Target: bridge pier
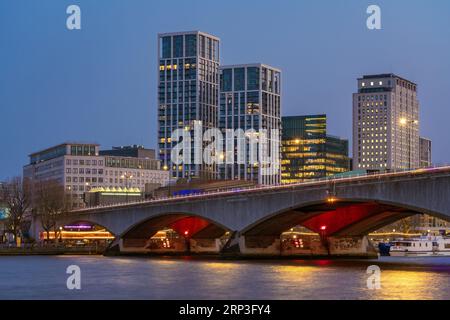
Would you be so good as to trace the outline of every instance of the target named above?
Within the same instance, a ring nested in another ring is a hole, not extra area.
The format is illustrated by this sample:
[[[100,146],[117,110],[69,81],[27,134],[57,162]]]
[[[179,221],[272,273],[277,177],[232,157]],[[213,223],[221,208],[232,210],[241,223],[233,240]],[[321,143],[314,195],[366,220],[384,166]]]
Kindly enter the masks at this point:
[[[122,253],[144,253],[148,252],[148,249],[146,249],[147,239],[126,239],[120,238],[119,241],[119,252]]]
[[[329,237],[322,239],[319,237],[302,242],[302,246],[294,247],[289,241],[280,239],[280,237],[272,236],[245,236],[237,233],[223,249],[222,253],[225,257],[248,258],[272,258],[276,257],[309,258],[319,257],[342,258],[377,258],[377,253],[366,236],[352,237]]]
[[[331,256],[340,257],[344,257],[349,256],[353,257],[370,258],[377,258],[378,255],[375,249],[370,242],[367,236],[353,237],[329,237],[329,248]]]
[[[283,243],[282,250],[282,256],[293,257],[298,256],[300,257],[305,256],[315,257],[347,258],[377,258],[378,254],[366,236],[351,237],[344,236],[340,237],[326,237],[322,238],[316,237],[302,242],[302,245],[297,247],[293,246],[287,241]]]
[[[281,254],[281,250],[280,241],[279,237],[269,236],[240,236],[239,243],[240,253],[244,255],[272,256],[278,256]]]
[[[199,254],[219,254],[224,244],[222,243],[221,239],[189,239],[190,243],[190,253]]]
[[[221,252],[223,256],[234,257],[271,257],[280,256],[281,252],[280,240],[279,237],[273,236],[246,236],[242,235],[238,232],[235,232],[223,248]]]
[[[166,248],[162,247],[154,247],[150,244],[149,239],[125,239],[121,238],[115,240],[107,250],[104,255],[151,254],[219,254],[224,244],[221,239],[191,239],[181,238],[176,240],[172,240],[170,246]]]

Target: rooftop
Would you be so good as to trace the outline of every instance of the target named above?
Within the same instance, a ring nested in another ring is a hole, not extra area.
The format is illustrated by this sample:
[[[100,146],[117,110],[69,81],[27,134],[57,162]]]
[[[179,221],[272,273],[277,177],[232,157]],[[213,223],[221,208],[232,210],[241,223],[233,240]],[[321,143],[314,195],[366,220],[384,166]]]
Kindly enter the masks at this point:
[[[249,63],[245,64],[238,64],[226,65],[222,65],[218,68],[222,70],[225,69],[235,68],[252,67],[263,67],[274,70],[274,71],[281,72],[281,70],[277,68],[266,64],[260,63]]]
[[[217,37],[213,35],[202,31],[197,30],[193,30],[191,31],[186,31],[174,32],[162,33],[158,33],[158,37],[171,36],[181,35],[190,34],[200,34],[214,39],[220,41],[220,38]]]
[[[362,78],[358,78],[358,80],[368,79],[387,78],[397,78],[406,81],[415,85],[417,84],[415,83],[410,80],[404,78],[392,73],[384,73],[386,74],[381,74],[365,75],[364,74]]]
[[[68,141],[70,142],[64,142],[60,144],[37,151],[30,154],[29,155],[30,157],[36,155],[47,152],[48,151],[64,146],[71,145],[86,145],[95,146],[99,146],[99,144],[90,142],[79,142],[71,141],[73,142]]]

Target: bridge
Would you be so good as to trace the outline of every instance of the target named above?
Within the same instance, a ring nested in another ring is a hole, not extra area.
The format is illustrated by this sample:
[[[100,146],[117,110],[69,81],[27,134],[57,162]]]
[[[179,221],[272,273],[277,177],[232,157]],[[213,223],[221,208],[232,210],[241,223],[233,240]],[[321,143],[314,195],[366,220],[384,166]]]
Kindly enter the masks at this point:
[[[189,251],[193,253],[215,253],[251,256],[298,255],[330,255],[373,256],[374,251],[367,238],[368,233],[401,219],[417,214],[427,214],[450,221],[450,166],[399,172],[331,179],[288,185],[257,187],[248,189],[223,191],[150,200],[141,202],[82,209],[73,211],[65,220],[66,224],[83,221],[103,226],[116,237],[109,250],[118,253],[149,253],[161,250],[152,248],[150,238],[163,228],[171,228],[180,235],[181,242],[164,251]],[[282,233],[299,224],[318,234],[319,238],[294,248],[280,239]]]

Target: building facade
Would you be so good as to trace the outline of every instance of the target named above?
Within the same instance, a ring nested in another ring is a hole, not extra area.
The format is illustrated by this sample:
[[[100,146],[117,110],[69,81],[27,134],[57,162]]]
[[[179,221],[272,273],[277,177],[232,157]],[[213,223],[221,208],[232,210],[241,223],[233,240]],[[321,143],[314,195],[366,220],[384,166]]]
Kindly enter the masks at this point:
[[[420,141],[419,145],[420,161],[420,167],[423,168],[432,166],[432,144],[431,140],[426,138],[420,137],[419,141]]]
[[[191,148],[190,163],[176,164],[171,160],[171,152],[173,148],[179,141],[172,141],[172,133],[177,129],[187,130],[194,138],[194,125],[201,126],[204,133],[208,128],[217,128],[217,112],[219,88],[219,38],[199,31],[168,33],[158,34],[158,63],[159,67],[158,90],[158,135],[159,155],[163,168],[170,171],[171,178],[184,178],[197,177],[210,178],[215,176],[216,166],[210,164],[196,163],[194,156],[194,149]]]
[[[126,157],[140,158],[155,159],[156,157],[155,150],[153,149],[147,149],[143,147],[145,146],[139,145],[131,145],[133,146],[128,146],[112,147],[112,149],[108,150],[101,150],[99,151],[99,155],[113,156]]]
[[[419,167],[419,102],[417,96],[417,84],[393,74],[381,74],[377,75],[366,75],[358,79],[358,92],[353,94],[353,170],[380,170],[411,169]]]
[[[117,155],[100,155],[99,144],[64,143],[30,155],[30,163],[23,168],[23,177],[32,181],[54,180],[59,182],[72,197],[72,204],[74,208],[84,206],[84,193],[92,189],[101,187],[123,189],[138,188],[144,191],[146,183],[157,183],[165,187],[169,180],[169,172],[162,170],[160,161],[154,158],[142,157],[133,157]],[[145,154],[152,154],[150,150],[139,148]]]
[[[282,152],[281,183],[296,183],[322,178],[349,171],[350,169],[350,160],[348,154],[348,140],[342,139],[338,137],[327,135],[327,119],[325,114],[314,115],[282,117]]]
[[[225,138],[227,130],[235,131],[239,129],[243,129],[245,138],[234,137],[234,150],[225,155],[225,164],[219,164],[219,178],[231,180],[250,180],[260,184],[280,184],[280,169],[279,162],[275,170],[263,170],[263,166],[267,166],[266,160],[261,161],[263,154],[280,159],[281,117],[281,70],[262,64],[245,64],[243,65],[221,66],[220,71],[219,128]],[[267,130],[267,145],[260,150],[254,151],[258,154],[256,158],[251,156],[251,149],[250,142],[251,138],[259,139],[259,134],[263,129]],[[238,159],[238,138],[242,143],[243,149],[239,148],[244,154],[243,158]],[[276,149],[277,155],[272,155],[270,149]],[[277,131],[277,135],[271,134]],[[231,162],[226,160],[232,158]]]

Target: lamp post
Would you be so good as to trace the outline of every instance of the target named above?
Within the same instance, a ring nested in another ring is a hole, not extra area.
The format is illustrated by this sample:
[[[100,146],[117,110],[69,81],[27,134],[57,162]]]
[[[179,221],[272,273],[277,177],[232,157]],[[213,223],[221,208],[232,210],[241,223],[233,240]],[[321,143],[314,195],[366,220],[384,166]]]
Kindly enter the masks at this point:
[[[418,124],[418,120],[409,120],[405,118],[400,118],[399,122],[400,126],[405,127],[407,128],[408,132],[408,167],[410,171],[412,168],[411,160],[411,156],[412,152],[411,153],[412,146],[411,148],[412,140],[412,126],[416,124]]]
[[[59,228],[59,242],[62,243],[62,234],[63,228],[61,225]]]
[[[126,197],[126,201],[128,204],[128,190],[126,190],[128,188],[129,188],[128,184],[128,180],[133,178],[133,175],[130,174],[126,172],[121,176],[121,179],[124,179],[125,183],[125,189]],[[131,184],[130,186],[131,189]]]

